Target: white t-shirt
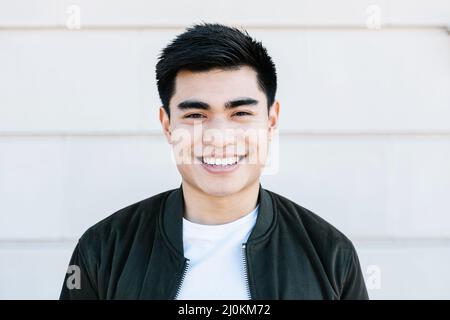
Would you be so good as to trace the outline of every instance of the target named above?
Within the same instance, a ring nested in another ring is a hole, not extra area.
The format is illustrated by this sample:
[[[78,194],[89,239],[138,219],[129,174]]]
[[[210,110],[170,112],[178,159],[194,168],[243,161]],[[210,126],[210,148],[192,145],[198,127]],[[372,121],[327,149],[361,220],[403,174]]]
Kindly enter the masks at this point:
[[[248,291],[244,273],[243,251],[242,244],[246,242],[256,222],[259,204],[253,211],[238,219],[229,223],[218,225],[208,225],[193,223],[183,217],[183,234],[184,256],[190,260],[187,271],[178,295],[177,299],[182,300],[213,300],[217,299],[226,300],[248,300]]]

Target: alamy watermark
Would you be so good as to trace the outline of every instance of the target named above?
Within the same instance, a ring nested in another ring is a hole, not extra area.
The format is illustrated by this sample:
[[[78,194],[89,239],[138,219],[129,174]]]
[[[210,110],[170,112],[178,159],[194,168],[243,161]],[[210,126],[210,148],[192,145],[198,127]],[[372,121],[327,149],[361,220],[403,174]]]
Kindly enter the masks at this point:
[[[381,288],[381,279],[382,281],[381,268],[377,265],[368,265],[366,268],[366,274],[367,276],[365,282],[366,282],[366,286],[368,290],[380,290]]]
[[[66,287],[70,290],[77,289],[81,289],[81,274],[80,267],[77,265],[69,265],[66,273],[69,275],[66,280]]]
[[[368,29],[373,30],[377,30],[381,29],[381,9],[378,5],[372,4],[373,5],[369,5],[366,9],[366,25]]]
[[[279,168],[279,134],[278,130],[274,130],[270,134],[267,128],[230,128],[223,130],[212,128],[204,129],[201,123],[194,125],[193,129],[177,128],[171,132],[172,160],[176,165],[201,165],[203,159],[208,157],[224,159],[244,156],[239,162],[240,164],[261,165],[263,169],[262,175],[272,175],[277,173]]]
[[[68,15],[66,19],[66,27],[70,30],[77,30],[81,29],[81,8],[77,5],[71,5],[66,8],[66,14]]]

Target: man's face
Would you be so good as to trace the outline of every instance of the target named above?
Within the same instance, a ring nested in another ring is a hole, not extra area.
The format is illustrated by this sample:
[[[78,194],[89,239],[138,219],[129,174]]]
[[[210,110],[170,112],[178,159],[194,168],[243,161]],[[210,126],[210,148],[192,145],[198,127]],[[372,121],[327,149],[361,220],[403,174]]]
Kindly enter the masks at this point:
[[[178,73],[175,80],[175,92],[170,101],[170,121],[164,110],[160,108],[160,119],[167,138],[172,145],[177,167],[185,183],[207,194],[214,196],[224,196],[236,193],[258,181],[266,161],[270,138],[277,123],[279,108],[278,102],[274,103],[268,112],[266,94],[258,87],[256,71],[249,67],[245,66],[234,70],[213,69],[205,72],[194,72],[183,70]]]

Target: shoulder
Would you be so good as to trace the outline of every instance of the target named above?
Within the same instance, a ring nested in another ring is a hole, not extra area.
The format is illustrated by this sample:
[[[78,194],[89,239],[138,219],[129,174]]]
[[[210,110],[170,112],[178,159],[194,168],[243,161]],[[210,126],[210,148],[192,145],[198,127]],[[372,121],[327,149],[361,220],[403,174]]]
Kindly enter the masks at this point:
[[[168,190],[137,202],[120,209],[93,225],[84,232],[78,241],[80,249],[85,252],[89,252],[101,250],[106,243],[110,247],[112,243],[119,241],[125,241],[133,237],[145,223],[148,231],[154,226],[157,216],[166,197],[172,190]]]
[[[287,198],[269,190],[278,213],[277,216],[279,223],[287,227],[300,236],[308,241],[319,251],[323,251],[332,252],[337,250],[346,252],[349,254],[353,254],[354,247],[352,241],[338,229],[317,214]]]
[[[329,280],[338,295],[342,292],[344,284],[349,277],[359,277],[361,271],[355,247],[350,239],[330,223],[313,212],[284,197],[273,192],[270,192],[277,212],[278,227],[283,229],[282,232],[285,238],[289,239],[291,245],[295,248],[300,248],[316,263],[321,265],[321,269],[326,273]],[[357,275],[351,274],[353,272]]]

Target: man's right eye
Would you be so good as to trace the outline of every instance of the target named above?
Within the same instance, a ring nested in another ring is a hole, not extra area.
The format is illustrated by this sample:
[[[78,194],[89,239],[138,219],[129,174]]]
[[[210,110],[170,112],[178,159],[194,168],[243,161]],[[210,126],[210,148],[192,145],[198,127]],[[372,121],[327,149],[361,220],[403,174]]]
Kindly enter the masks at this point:
[[[183,117],[185,118],[199,118],[204,117],[204,115],[197,113],[193,113],[195,114],[190,114]]]

